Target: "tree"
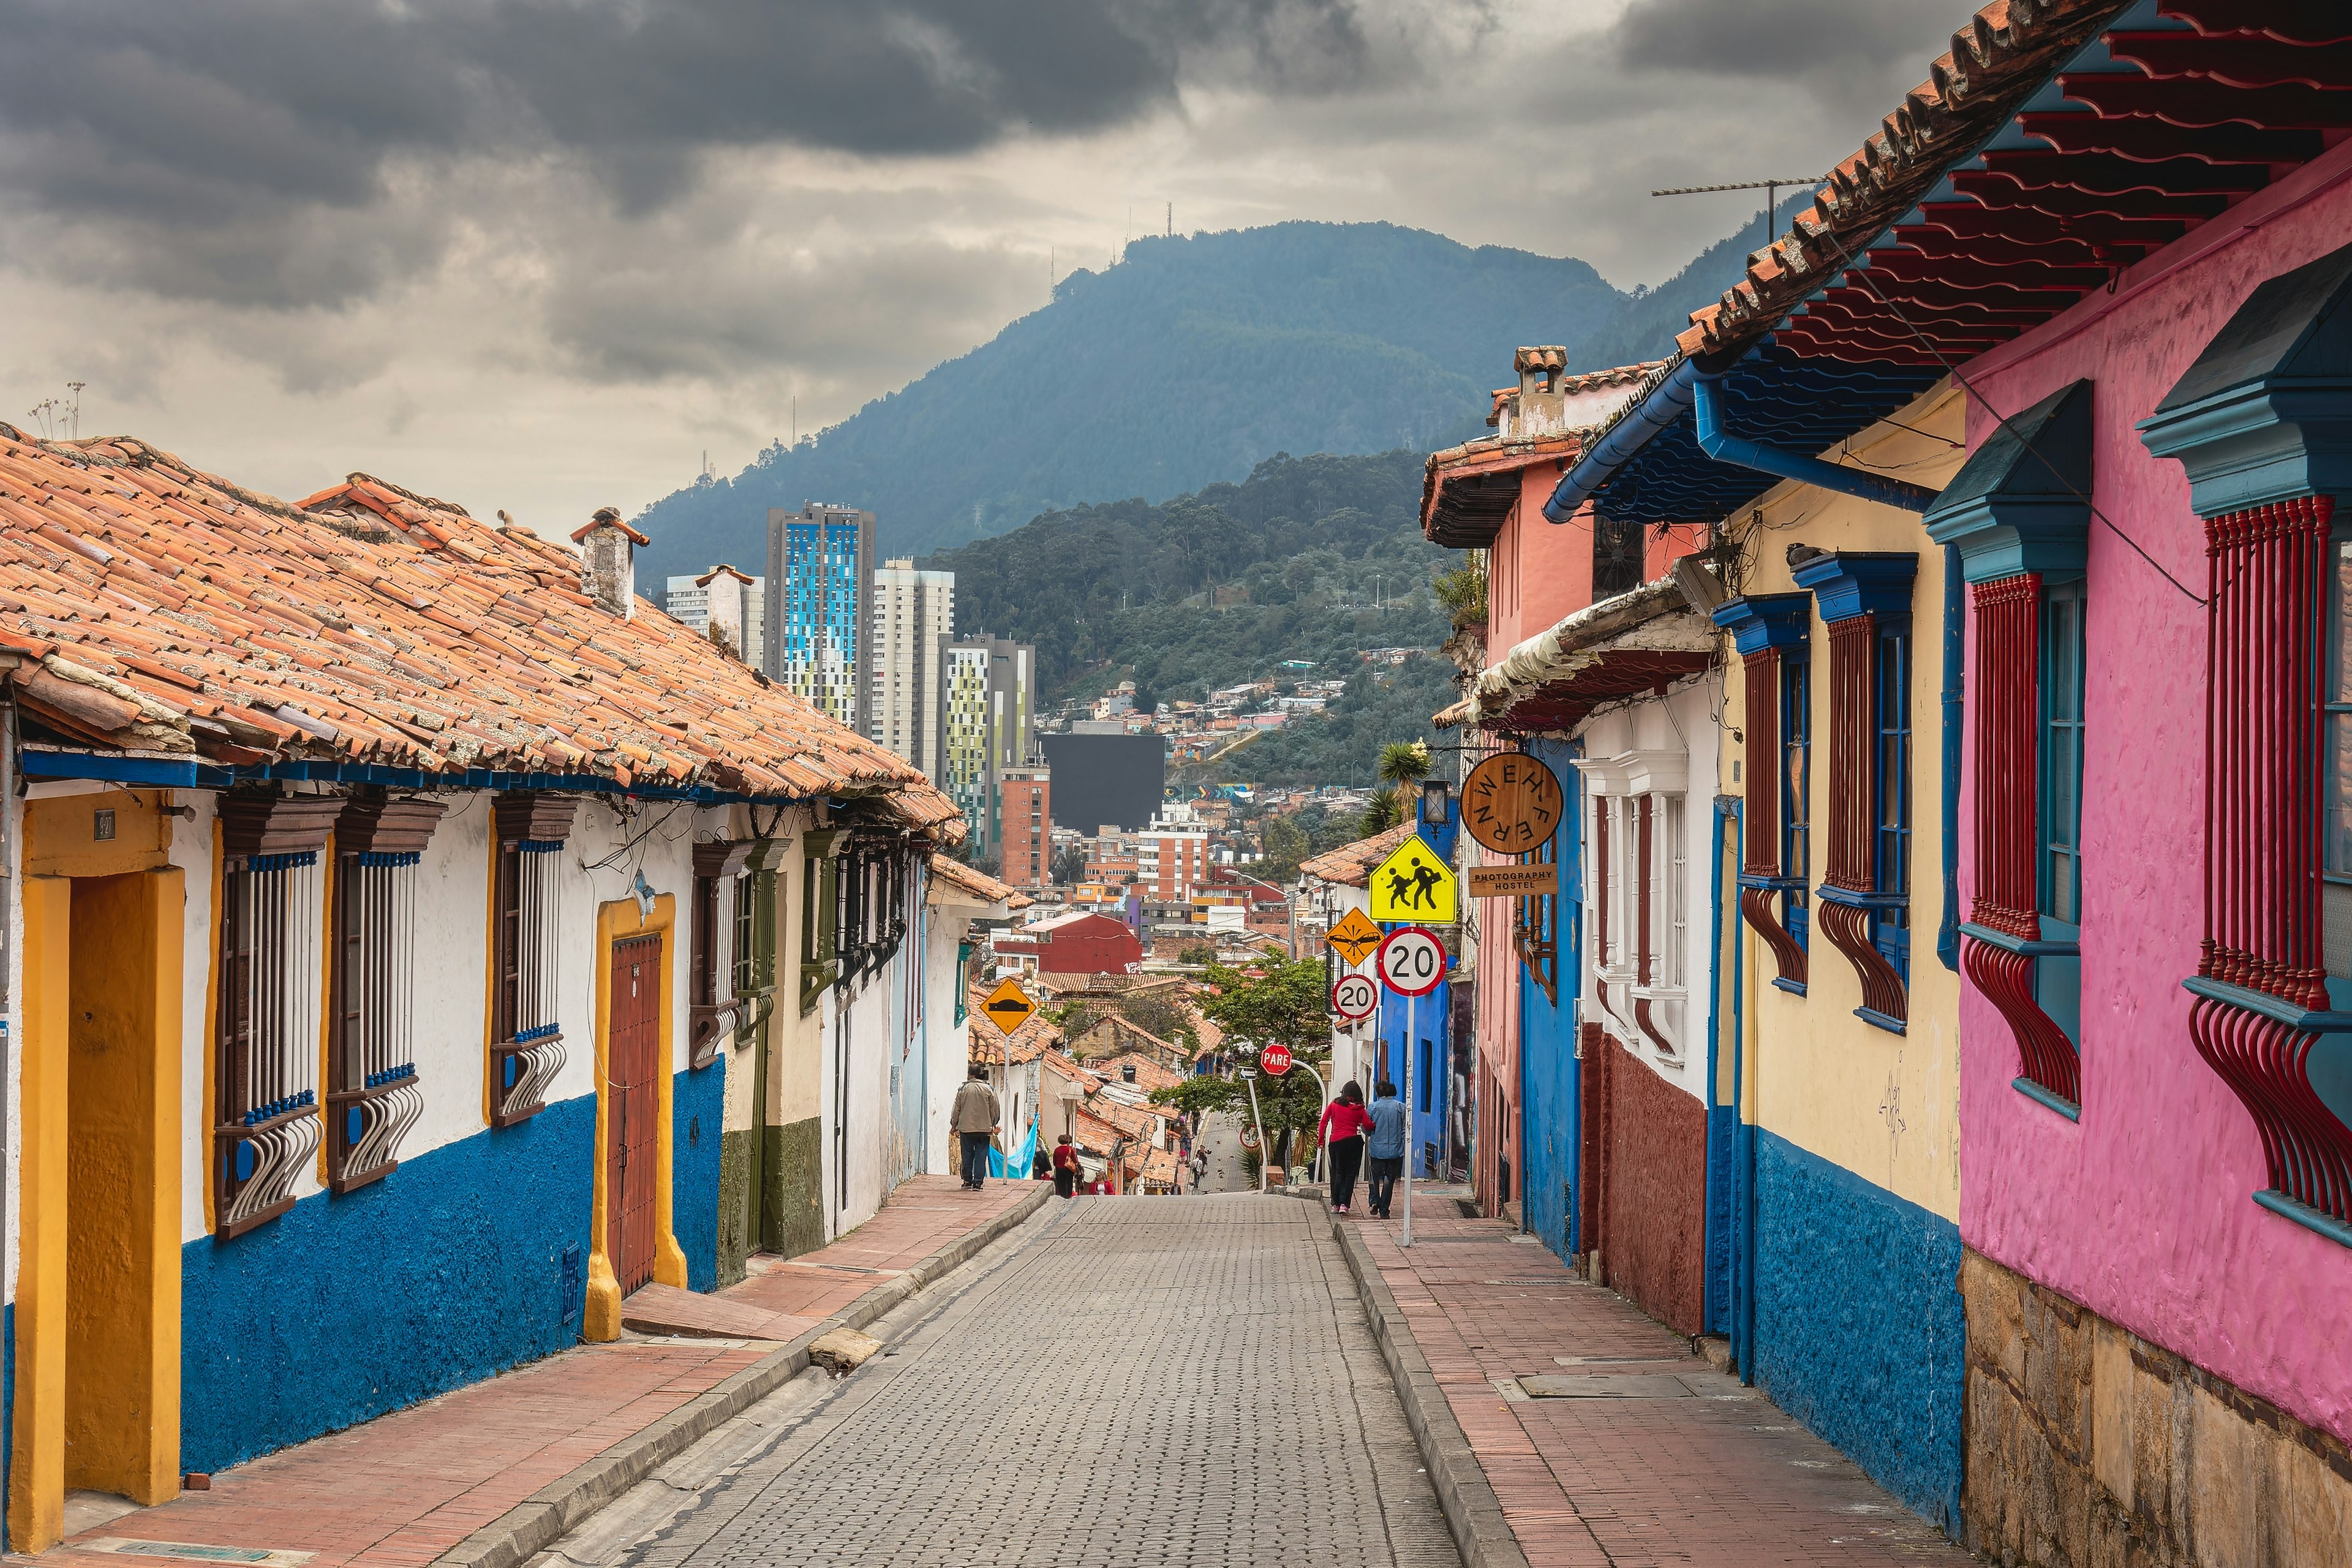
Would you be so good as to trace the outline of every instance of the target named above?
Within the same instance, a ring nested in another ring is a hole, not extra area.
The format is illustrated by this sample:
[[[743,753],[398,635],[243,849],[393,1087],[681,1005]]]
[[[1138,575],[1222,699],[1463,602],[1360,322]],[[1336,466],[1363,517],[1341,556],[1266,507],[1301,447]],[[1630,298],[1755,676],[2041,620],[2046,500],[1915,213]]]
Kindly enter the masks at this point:
[[[1190,965],[1213,965],[1216,959],[1216,951],[1213,945],[1205,943],[1193,943],[1180,949],[1177,959],[1178,963]]]
[[[1296,876],[1300,863],[1313,852],[1312,840],[1307,828],[1292,817],[1285,816],[1269,821],[1261,832],[1261,846],[1266,859],[1264,873],[1277,881],[1286,881]]]
[[[1326,1062],[1331,1047],[1324,965],[1318,960],[1281,963],[1265,969],[1248,971],[1213,965],[1207,976],[1208,994],[1198,1003],[1202,1013],[1223,1027],[1229,1041],[1248,1043],[1261,1050],[1276,1043],[1286,1047],[1296,1059]],[[1290,1133],[1314,1131],[1323,1109],[1311,1075],[1296,1071],[1258,1079],[1258,1111],[1275,1142],[1276,1163],[1286,1163]],[[1236,1084],[1235,1107],[1247,1109],[1248,1086]]]
[[[1384,787],[1373,792],[1362,815],[1361,831],[1364,837],[1375,837],[1403,821],[1403,805],[1398,791],[1393,787]]]
[[[1074,844],[1066,847],[1055,856],[1052,864],[1052,879],[1057,885],[1073,886],[1084,880],[1086,862],[1085,851],[1081,846]]]
[[[1383,783],[1402,791],[1420,783],[1430,772],[1432,761],[1430,750],[1425,742],[1391,742],[1382,748],[1378,765],[1378,775]]]

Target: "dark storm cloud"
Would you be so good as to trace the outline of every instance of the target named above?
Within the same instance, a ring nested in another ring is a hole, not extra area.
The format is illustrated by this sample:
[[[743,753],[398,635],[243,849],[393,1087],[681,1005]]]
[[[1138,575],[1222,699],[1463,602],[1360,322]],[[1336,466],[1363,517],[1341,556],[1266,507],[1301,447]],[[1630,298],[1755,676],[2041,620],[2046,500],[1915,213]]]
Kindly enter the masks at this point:
[[[1927,61],[1948,47],[1950,30],[1966,20],[1967,9],[1944,0],[1635,0],[1616,23],[1612,37],[1619,61],[1633,69],[1692,71],[1731,76],[1809,76],[1826,70],[1849,71],[1916,59],[1918,69],[1906,81],[1924,79]]]
[[[228,0],[200,5],[157,5],[151,0],[0,0],[0,183],[40,212],[97,232],[49,247],[119,280],[164,292],[253,301],[331,302],[362,294],[437,249],[430,237],[446,214],[425,200],[402,212],[409,240],[394,242],[370,220],[404,168],[443,170],[460,159],[583,161],[626,213],[654,208],[690,185],[697,154],[712,149],[786,145],[881,156],[956,153],[1020,133],[1083,134],[1171,102],[1187,59],[1204,59],[1226,76],[1331,89],[1353,80],[1364,55],[1348,0],[473,0],[329,5],[310,0]]]

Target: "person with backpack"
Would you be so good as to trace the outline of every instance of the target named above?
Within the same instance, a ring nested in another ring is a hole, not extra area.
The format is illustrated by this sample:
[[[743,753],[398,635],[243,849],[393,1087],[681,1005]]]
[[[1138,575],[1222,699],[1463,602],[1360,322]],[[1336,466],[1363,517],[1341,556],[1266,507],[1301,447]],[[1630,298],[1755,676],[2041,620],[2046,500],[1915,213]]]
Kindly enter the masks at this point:
[[[1065,1133],[1060,1136],[1050,1155],[1053,1177],[1058,1197],[1068,1199],[1075,1195],[1081,1171],[1079,1156],[1070,1134]]]
[[[961,1141],[962,1184],[967,1190],[982,1191],[989,1167],[988,1157],[992,1142],[1002,1122],[998,1099],[987,1081],[987,1068],[983,1065],[972,1065],[968,1079],[958,1090],[951,1106],[950,1126]]]
[[[1208,1163],[1205,1150],[1196,1148],[1192,1158],[1191,1166],[1193,1177],[1193,1191],[1196,1195],[1201,1192]]]
[[[1406,1152],[1408,1114],[1393,1082],[1379,1081],[1370,1111],[1366,1146],[1370,1170],[1369,1187],[1371,1215],[1379,1218],[1388,1218],[1395,1184],[1402,1175]]]
[[[1329,1190],[1334,1213],[1343,1215],[1350,1213],[1354,1188],[1365,1150],[1365,1132],[1369,1125],[1360,1084],[1351,1079],[1344,1084],[1336,1099],[1325,1109],[1318,1136],[1328,1155],[1329,1170]]]

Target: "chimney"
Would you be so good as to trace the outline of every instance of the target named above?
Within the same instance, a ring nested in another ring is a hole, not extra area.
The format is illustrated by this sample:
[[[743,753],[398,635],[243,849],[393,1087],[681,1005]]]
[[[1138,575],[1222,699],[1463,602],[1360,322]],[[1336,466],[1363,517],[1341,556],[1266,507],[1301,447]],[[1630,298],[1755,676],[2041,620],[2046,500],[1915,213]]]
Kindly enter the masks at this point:
[[[648,538],[624,521],[617,509],[607,507],[597,510],[590,523],[571,536],[582,548],[582,591],[608,611],[625,619],[633,618],[635,599],[633,548],[651,542]]]

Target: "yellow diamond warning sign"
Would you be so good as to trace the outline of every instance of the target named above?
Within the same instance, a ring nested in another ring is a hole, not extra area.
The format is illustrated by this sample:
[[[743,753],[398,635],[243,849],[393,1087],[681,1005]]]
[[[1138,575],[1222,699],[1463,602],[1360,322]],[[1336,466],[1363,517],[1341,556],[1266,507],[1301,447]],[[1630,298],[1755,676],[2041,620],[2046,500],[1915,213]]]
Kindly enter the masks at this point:
[[[1379,928],[1360,910],[1350,910],[1330,929],[1327,939],[1328,946],[1337,952],[1352,967],[1360,967],[1381,942],[1382,934]]]
[[[1009,977],[1001,981],[982,1002],[982,1010],[1000,1031],[1009,1037],[1030,1019],[1037,1006],[1013,979]]]

